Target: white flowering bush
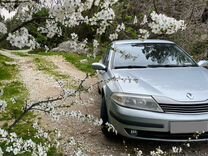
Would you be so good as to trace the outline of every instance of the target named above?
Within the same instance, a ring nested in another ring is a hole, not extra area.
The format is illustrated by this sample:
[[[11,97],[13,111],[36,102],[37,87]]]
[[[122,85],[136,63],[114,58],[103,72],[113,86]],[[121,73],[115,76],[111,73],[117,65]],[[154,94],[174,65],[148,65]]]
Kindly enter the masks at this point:
[[[145,15],[144,15],[142,23],[141,21],[141,26],[146,26],[146,29],[139,29],[139,36],[137,36],[141,39],[145,39],[149,38],[151,33],[153,34],[160,35],[164,34],[169,35],[173,34],[181,30],[182,31],[186,29],[186,25],[184,20],[176,20],[175,18],[169,17],[164,14],[159,14],[154,11],[150,14],[149,18]]]

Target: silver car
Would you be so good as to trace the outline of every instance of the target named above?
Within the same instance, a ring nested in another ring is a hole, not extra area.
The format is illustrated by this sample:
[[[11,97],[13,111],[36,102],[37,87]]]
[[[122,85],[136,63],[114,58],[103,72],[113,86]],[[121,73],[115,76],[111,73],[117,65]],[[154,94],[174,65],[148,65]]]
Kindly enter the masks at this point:
[[[197,64],[186,52],[174,43],[166,40],[147,40],[143,41],[135,40],[124,40],[113,42],[111,47],[102,61],[98,63],[93,63],[93,68],[97,70],[101,82],[99,86],[99,90],[102,95],[101,116],[103,120],[103,133],[108,134],[105,123],[111,123],[115,128],[119,134],[131,138],[150,140],[167,141],[192,141],[203,141],[208,139],[208,74],[208,61],[201,61]]]

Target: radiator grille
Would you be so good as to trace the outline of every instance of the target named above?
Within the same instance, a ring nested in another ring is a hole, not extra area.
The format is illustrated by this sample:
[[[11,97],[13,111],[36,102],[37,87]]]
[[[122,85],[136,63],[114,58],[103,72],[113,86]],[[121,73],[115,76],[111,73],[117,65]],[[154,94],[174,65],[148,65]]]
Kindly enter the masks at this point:
[[[204,104],[159,104],[161,108],[162,108],[164,112],[182,113],[204,113],[208,112],[208,103]]]

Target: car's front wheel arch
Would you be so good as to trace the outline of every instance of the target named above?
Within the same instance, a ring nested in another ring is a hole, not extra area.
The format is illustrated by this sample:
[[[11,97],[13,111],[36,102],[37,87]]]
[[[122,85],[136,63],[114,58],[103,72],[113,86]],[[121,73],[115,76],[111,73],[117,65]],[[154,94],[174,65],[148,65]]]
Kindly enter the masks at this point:
[[[103,121],[103,125],[105,125],[108,121],[107,105],[106,104],[105,96],[106,95],[102,94],[102,100],[101,105],[100,116]]]

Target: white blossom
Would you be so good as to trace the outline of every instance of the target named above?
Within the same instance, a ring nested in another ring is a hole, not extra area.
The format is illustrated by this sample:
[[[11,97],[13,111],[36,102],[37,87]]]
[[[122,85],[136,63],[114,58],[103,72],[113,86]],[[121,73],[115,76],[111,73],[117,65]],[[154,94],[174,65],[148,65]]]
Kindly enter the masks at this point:
[[[108,132],[112,132],[116,134],[117,136],[117,131],[113,125],[107,122],[107,123],[104,124],[107,126],[108,130]]]
[[[20,49],[24,47],[29,47],[33,49],[37,48],[38,46],[39,48],[39,44],[38,44],[33,36],[29,34],[28,30],[24,27],[19,30],[11,34],[10,32],[9,37],[8,35],[7,39],[13,47],[14,46],[20,48]]]
[[[123,22],[122,24],[119,24],[116,29],[116,32],[120,32],[125,30],[125,26]]]
[[[155,151],[150,151],[150,155],[153,156],[161,156],[165,154],[166,153],[162,150],[161,149],[159,146],[158,149],[157,147]]]
[[[5,111],[5,110],[7,106],[7,102],[3,100],[0,100],[0,112]]]
[[[77,151],[74,152],[74,155],[77,156],[87,156],[87,154],[86,154],[79,148],[78,147]]]
[[[71,36],[72,40],[76,40],[77,42],[78,38],[78,35],[74,33],[72,33]]]
[[[118,39],[118,34],[116,33],[112,33],[114,34],[110,34],[109,39],[112,41]]]
[[[73,146],[77,144],[74,138],[75,137],[70,137],[69,140],[69,145]]]
[[[181,153],[182,152],[182,148],[180,147],[173,146],[172,149],[173,153]]]
[[[22,154],[26,152],[29,152],[33,154],[31,155],[43,156],[47,156],[48,148],[49,150],[50,145],[44,144],[44,145],[40,143],[41,144],[37,144],[33,141],[31,139],[27,140],[23,140],[23,139],[18,137],[13,131],[13,133],[9,133],[5,130],[4,129],[0,129],[0,143],[6,143],[4,144],[8,145],[5,150],[5,151],[14,155]],[[4,152],[3,150],[2,153]],[[1,150],[0,152],[1,154]]]
[[[37,130],[37,133],[35,137],[38,138],[43,138],[48,139],[49,135],[48,133],[43,130],[44,129],[40,127],[36,121],[34,124],[33,122],[33,128]]]
[[[143,25],[147,23],[148,22],[147,17],[148,16],[144,15],[143,20],[141,23],[141,25]]]
[[[14,97],[10,98],[10,99],[13,105],[14,104],[17,102],[15,97]]]
[[[99,46],[99,42],[98,41],[94,39],[93,42],[93,48],[97,48]]]
[[[100,0],[95,0],[94,3],[95,6],[98,6],[100,2]]]
[[[143,154],[142,150],[139,150],[139,148],[134,148],[135,155],[138,156],[142,156]]]
[[[177,21],[176,19],[169,17],[165,16],[167,15],[161,14],[157,14],[154,10],[150,15],[152,22],[149,22],[148,25],[151,29],[151,32],[155,34],[172,34],[178,31],[179,30],[184,30],[186,27],[185,22],[182,20]]]
[[[44,49],[45,47],[45,52],[48,52],[50,50],[48,46],[46,44],[45,46]]]
[[[142,40],[143,40],[147,39],[150,35],[149,31],[145,29],[139,29],[139,33],[138,38]]]
[[[134,16],[133,24],[137,24],[138,22],[138,20],[136,16]]]
[[[60,36],[58,37],[62,36],[62,30],[59,26],[58,28],[58,24],[54,21],[52,20],[48,20],[47,19],[45,28],[41,27],[38,28],[38,30],[42,33],[46,33],[48,38],[51,38],[55,36],[56,35]]]

